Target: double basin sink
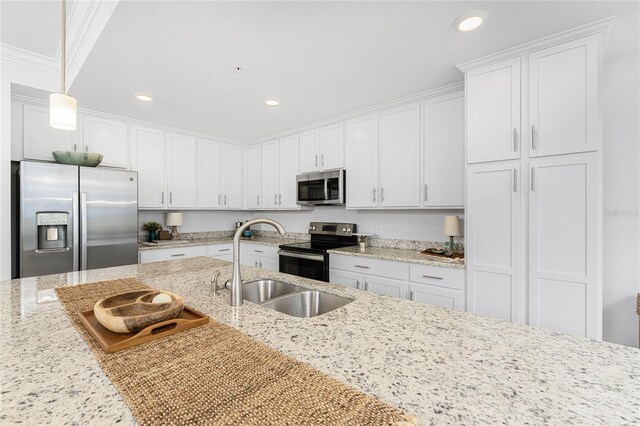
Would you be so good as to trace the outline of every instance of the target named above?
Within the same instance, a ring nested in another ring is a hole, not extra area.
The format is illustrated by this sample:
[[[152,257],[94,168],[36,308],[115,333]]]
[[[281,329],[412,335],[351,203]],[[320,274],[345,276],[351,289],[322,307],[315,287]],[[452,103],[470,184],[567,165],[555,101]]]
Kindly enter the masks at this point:
[[[304,318],[315,317],[334,310],[352,302],[354,300],[343,297],[314,290],[311,290],[282,281],[269,279],[264,279],[243,283],[243,299],[258,304],[266,308],[275,310],[292,316]]]

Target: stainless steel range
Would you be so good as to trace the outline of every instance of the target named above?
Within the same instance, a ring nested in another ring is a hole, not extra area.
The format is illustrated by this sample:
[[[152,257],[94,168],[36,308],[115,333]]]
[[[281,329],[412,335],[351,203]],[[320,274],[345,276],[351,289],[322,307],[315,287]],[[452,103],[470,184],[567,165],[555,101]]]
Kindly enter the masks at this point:
[[[353,233],[357,233],[357,225],[349,223],[337,223],[311,222],[309,226],[310,241],[298,243],[279,245],[279,271],[285,273],[322,281],[329,282],[329,257],[328,250],[357,245],[357,240]]]

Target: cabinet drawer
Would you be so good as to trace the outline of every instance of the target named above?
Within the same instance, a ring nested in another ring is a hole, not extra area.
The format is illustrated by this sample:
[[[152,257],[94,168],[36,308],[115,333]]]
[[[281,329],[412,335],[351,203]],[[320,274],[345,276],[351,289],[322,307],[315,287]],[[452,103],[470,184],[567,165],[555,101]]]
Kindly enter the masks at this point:
[[[241,243],[241,254],[273,258],[278,258],[278,246],[265,245],[259,244],[251,244]]]
[[[219,244],[211,245],[207,246],[207,256],[212,257],[218,257],[227,255],[232,256],[233,252],[233,245],[230,243],[226,244]]]
[[[409,297],[411,301],[439,306],[453,310],[464,310],[462,291],[422,284],[409,283]]]
[[[450,268],[416,264],[410,264],[410,281],[413,282],[438,286],[459,290],[463,289],[464,283],[465,271],[461,269]]]
[[[405,280],[408,274],[408,265],[405,263],[389,261],[345,255],[334,255],[332,254],[330,258],[330,267],[370,275],[374,275],[398,279]]]
[[[206,256],[206,246],[193,246],[191,247],[172,248],[155,250],[144,251],[140,253],[140,262],[145,263],[169,260],[175,260],[200,256]]]

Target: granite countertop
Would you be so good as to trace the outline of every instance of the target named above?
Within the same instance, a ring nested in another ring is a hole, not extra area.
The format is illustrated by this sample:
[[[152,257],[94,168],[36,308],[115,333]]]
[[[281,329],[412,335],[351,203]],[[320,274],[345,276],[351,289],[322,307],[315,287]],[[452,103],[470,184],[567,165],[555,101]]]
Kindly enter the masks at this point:
[[[199,246],[216,244],[233,243],[233,236],[221,236],[223,237],[201,238],[186,240],[166,240],[160,243],[140,243],[138,250],[142,251],[163,249],[192,246]],[[301,239],[294,239],[277,237],[261,236],[255,236],[250,239],[243,239],[242,242],[247,243],[279,246],[277,245],[301,242]]]
[[[324,315],[313,318],[296,318],[247,302],[239,308],[230,308],[228,291],[215,298],[208,293],[211,273],[220,269],[223,281],[231,276],[231,263],[200,257],[189,259],[30,278],[0,283],[0,387],[0,424],[136,424],[132,414],[113,385],[100,368],[91,351],[67,318],[52,288],[124,277],[136,277],[150,286],[181,294],[190,305],[260,341],[419,418],[421,424],[640,424],[640,350],[552,332],[423,304],[251,267],[242,267],[244,280],[271,277],[353,298],[354,302]]]
[[[451,262],[434,256],[427,256],[419,254],[419,250],[413,249],[406,249],[382,247],[368,247],[363,251],[357,246],[329,250],[329,254],[347,255],[361,257],[365,257],[384,260],[415,263],[443,267],[462,269],[466,268],[465,267],[464,261]]]

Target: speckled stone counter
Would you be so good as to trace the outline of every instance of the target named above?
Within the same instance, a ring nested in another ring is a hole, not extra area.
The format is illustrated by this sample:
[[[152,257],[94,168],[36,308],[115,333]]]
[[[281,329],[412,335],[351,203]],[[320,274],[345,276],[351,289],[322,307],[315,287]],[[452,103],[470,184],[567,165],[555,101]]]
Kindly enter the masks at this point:
[[[464,261],[451,262],[446,260],[440,259],[435,256],[427,256],[419,254],[417,250],[382,247],[367,247],[363,252],[358,246],[335,249],[327,251],[331,254],[364,257],[385,260],[416,263],[435,266],[463,269],[465,268]]]
[[[200,246],[217,244],[232,243],[234,238],[231,236],[222,236],[224,237],[200,238],[188,240],[169,240],[158,243],[140,243],[138,250],[140,251],[164,249],[179,247],[196,246]],[[302,241],[299,239],[283,238],[277,237],[261,236],[257,236],[250,239],[243,239],[242,241],[247,243],[277,246],[283,244],[289,244]]]
[[[248,302],[237,308],[230,308],[228,291],[215,298],[208,293],[211,273],[220,269],[223,281],[231,277],[230,263],[206,258],[189,259],[32,278],[0,283],[0,386],[0,424],[135,424],[129,409],[98,365],[92,353],[68,319],[52,288],[123,277],[136,277],[151,286],[181,294],[190,305],[260,341],[419,418],[422,424],[640,424],[640,350],[569,336],[398,299],[255,268],[243,267],[244,279],[271,277],[353,298],[354,302],[324,315],[308,319],[291,317]],[[216,368],[216,361],[211,359],[211,368]]]

